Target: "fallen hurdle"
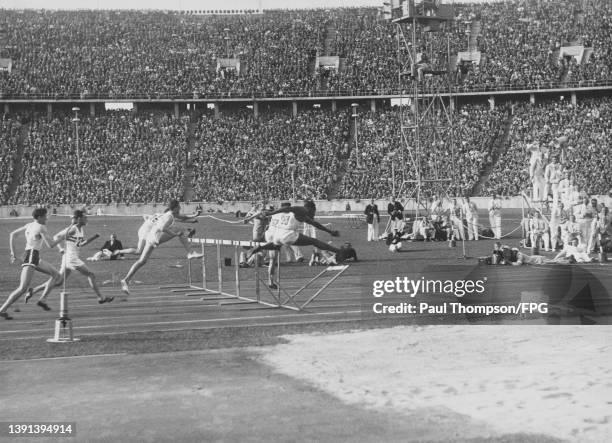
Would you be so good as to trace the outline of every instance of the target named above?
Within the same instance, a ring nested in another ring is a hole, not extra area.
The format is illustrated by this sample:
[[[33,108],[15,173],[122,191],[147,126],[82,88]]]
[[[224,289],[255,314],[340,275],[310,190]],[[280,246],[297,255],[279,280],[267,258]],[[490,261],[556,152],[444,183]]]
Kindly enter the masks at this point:
[[[199,244],[201,248],[201,283],[197,281],[193,269],[192,260],[188,260],[187,273],[187,284],[182,286],[161,287],[167,289],[172,287],[172,292],[184,292],[186,296],[202,296],[202,300],[220,300],[220,305],[257,303],[269,308],[282,308],[300,311],[304,310],[349,267],[348,265],[334,266],[328,266],[312,278],[308,282],[292,293],[288,292],[281,283],[280,256],[276,262],[277,270],[278,288],[273,290],[266,283],[260,274],[258,259],[257,257],[254,268],[255,292],[253,296],[246,296],[241,289],[240,268],[240,250],[245,247],[252,248],[263,244],[257,242],[232,240],[197,238],[188,239],[193,244]],[[224,289],[222,247],[229,247],[233,249],[234,287],[236,292],[232,293]],[[217,249],[215,254],[217,275],[217,283],[214,289],[208,286],[206,266],[209,255],[205,250],[205,246],[213,246]],[[305,301],[300,302],[296,299],[317,281],[331,272],[331,277]],[[265,288],[272,300],[267,301],[262,298],[261,285]]]
[[[288,309],[299,311],[303,311],[311,303],[330,285],[343,273],[348,269],[349,265],[335,265],[331,266],[328,266],[312,278],[305,284],[292,294],[291,294],[284,290],[279,283],[279,306]],[[332,275],[328,281],[304,302],[300,304],[297,302],[296,298],[316,281],[328,273],[332,273]],[[282,291],[284,295],[284,300],[280,300],[280,291]],[[280,280],[280,273],[279,275],[279,282]]]

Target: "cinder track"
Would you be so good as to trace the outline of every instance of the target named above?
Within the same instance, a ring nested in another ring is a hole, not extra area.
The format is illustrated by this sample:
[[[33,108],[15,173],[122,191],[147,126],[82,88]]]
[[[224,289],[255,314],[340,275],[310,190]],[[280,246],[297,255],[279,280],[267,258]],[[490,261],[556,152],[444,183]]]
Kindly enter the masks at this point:
[[[168,331],[273,325],[355,320],[361,319],[360,298],[361,290],[357,282],[348,277],[337,280],[309,306],[307,311],[299,312],[282,308],[275,308],[212,294],[208,295],[188,296],[184,292],[202,292],[193,289],[177,292],[151,285],[133,285],[127,301],[121,301],[124,297],[119,287],[104,287],[104,295],[117,297],[111,304],[99,305],[91,291],[74,291],[68,295],[69,317],[73,320],[74,336],[106,335],[136,332]],[[0,340],[12,340],[30,338],[46,339],[53,334],[54,322],[58,314],[59,300],[58,293],[54,292],[47,301],[54,311],[45,312],[33,302],[16,304],[22,312],[12,313],[14,320],[0,322]],[[291,279],[282,286],[289,291],[295,291],[309,279]],[[241,282],[241,293],[248,296],[255,293],[254,282]],[[224,291],[234,292],[233,283],[224,281]],[[266,289],[261,287],[262,298],[266,296]]]

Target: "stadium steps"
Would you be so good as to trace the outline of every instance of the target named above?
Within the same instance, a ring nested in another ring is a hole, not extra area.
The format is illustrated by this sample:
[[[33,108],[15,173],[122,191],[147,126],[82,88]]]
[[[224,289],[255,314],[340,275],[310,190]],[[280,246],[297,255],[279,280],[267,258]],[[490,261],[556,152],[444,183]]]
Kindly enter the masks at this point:
[[[354,126],[354,119],[349,118],[349,133],[346,139],[342,141],[342,145],[348,144],[349,148],[348,152],[343,157],[340,153],[339,160],[339,165],[336,174],[336,179],[326,191],[328,200],[336,199],[339,190],[343,182],[348,169],[348,164],[350,156],[354,143],[351,146],[351,141],[354,141],[355,127]]]
[[[328,56],[336,55],[336,41],[337,29],[335,24],[333,21],[329,21],[325,28],[324,40],[323,45],[323,55]],[[330,87],[326,78],[319,77],[319,89],[327,91]]]
[[[487,182],[492,171],[498,160],[506,151],[509,145],[509,141],[513,118],[510,112],[503,122],[501,130],[493,139],[492,143],[493,145],[491,150],[492,154],[492,159],[491,163],[487,165],[481,174],[479,180],[472,189],[471,196],[481,196],[483,187]]]
[[[17,189],[21,181],[21,178],[23,174],[23,156],[25,148],[25,141],[30,130],[30,125],[28,124],[22,123],[17,141],[16,157],[11,182],[8,187],[6,194],[6,202],[10,201]]]
[[[324,54],[328,56],[336,55],[336,49],[335,51],[336,43],[336,38],[337,30],[335,25],[332,21],[326,26],[326,30],[324,40]]]
[[[482,26],[480,20],[476,20],[471,23],[469,39],[468,44],[468,52],[478,51],[478,38],[480,34]]]

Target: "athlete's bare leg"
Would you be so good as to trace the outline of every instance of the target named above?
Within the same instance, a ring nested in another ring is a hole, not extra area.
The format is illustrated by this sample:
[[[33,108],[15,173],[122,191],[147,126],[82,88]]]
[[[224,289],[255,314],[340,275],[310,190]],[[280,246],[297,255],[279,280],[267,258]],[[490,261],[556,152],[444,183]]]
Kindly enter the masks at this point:
[[[280,246],[278,246],[278,249],[274,249],[270,250],[269,254],[268,277],[268,281],[270,289],[278,289],[278,276],[275,276],[278,263],[278,260],[280,260]]]
[[[144,266],[153,252],[155,248],[151,244],[147,244],[144,249],[139,258],[132,266],[125,277],[122,281],[122,287],[124,282],[128,284],[138,270]]]
[[[95,279],[95,275],[87,266],[83,265],[76,268],[81,274],[87,277],[90,287],[93,289],[97,296],[99,303],[103,303],[112,301],[114,297],[107,298],[103,297],[98,287]]]
[[[334,246],[324,242],[318,239],[306,236],[302,234],[299,234],[298,239],[292,245],[299,246],[313,246],[320,249],[330,251],[336,254],[340,252],[340,249]]]
[[[23,266],[20,277],[20,283],[17,289],[14,290],[9,296],[5,302],[0,308],[0,313],[6,313],[9,307],[23,295],[27,290],[32,280],[35,269],[33,266]]]
[[[139,240],[136,248],[128,248],[120,250],[114,251],[113,255],[125,254],[129,254],[140,255],[142,252],[146,243],[146,239],[143,238]]]
[[[258,246],[250,250],[247,254],[247,259],[254,255],[255,254],[264,250],[269,250],[267,251],[276,250],[280,248],[280,246],[275,244],[271,242],[268,242],[268,243]]]
[[[60,286],[63,282],[66,274],[63,265],[59,272],[55,270],[52,266],[45,262],[41,261],[37,269],[42,272],[51,276],[46,282],[28,291],[28,293],[26,296],[26,302],[35,294],[43,290],[43,292],[39,299],[40,302],[43,302],[50,293],[54,287]]]

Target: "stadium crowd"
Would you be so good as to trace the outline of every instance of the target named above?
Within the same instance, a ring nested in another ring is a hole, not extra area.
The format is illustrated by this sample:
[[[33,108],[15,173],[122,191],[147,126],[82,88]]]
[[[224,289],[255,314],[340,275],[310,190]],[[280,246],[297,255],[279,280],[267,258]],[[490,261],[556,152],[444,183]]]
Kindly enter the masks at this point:
[[[588,194],[608,194],[612,181],[612,166],[609,141],[612,137],[612,99],[604,98],[580,100],[575,107],[567,100],[540,103],[534,106],[529,104],[518,104],[514,106],[512,127],[506,151],[500,157],[492,171],[484,190],[484,195],[491,195],[496,192],[505,195],[518,195],[530,180],[528,145],[535,143],[548,149],[548,157],[554,154],[559,156],[563,168],[573,175],[576,185]],[[561,135],[568,138],[568,147],[562,150],[556,141]]]
[[[403,181],[416,179],[409,149],[405,150],[400,138],[400,108],[383,106],[375,112],[364,112],[355,119],[347,108],[336,111],[320,108],[302,109],[294,118],[288,109],[270,108],[255,118],[251,110],[223,112],[216,119],[212,112],[174,118],[161,110],[136,113],[125,111],[107,111],[94,116],[80,116],[77,151],[76,128],[70,113],[56,112],[50,120],[44,113],[32,113],[22,126],[17,115],[4,115],[0,140],[0,159],[5,166],[0,171],[1,198],[10,204],[111,203],[144,203],[165,201],[170,197],[181,196],[190,188],[189,199],[195,201],[224,201],[299,198],[383,198],[400,191],[406,195],[411,185],[401,191]],[[427,183],[424,188],[428,195],[445,192],[463,196],[474,195],[476,184],[483,181],[481,195],[516,195],[530,187],[529,147],[536,143],[550,152],[545,162],[558,153],[562,167],[570,173],[579,189],[589,194],[607,194],[612,183],[609,141],[612,137],[612,98],[581,98],[575,107],[568,100],[543,102],[536,105],[515,103],[510,118],[506,107],[499,105],[492,111],[487,104],[463,104],[454,115],[455,154],[449,149],[447,128],[422,127],[421,163],[422,177],[428,179],[453,180],[446,185]],[[562,135],[568,139],[562,151],[557,140]],[[506,118],[513,121],[505,138]],[[16,176],[16,163],[22,164],[20,176]]]
[[[75,126],[69,114],[57,115],[49,121],[44,117],[35,118],[30,122],[28,135],[24,141],[23,170],[16,192],[10,199],[10,203],[41,204],[112,202],[163,202],[183,192],[185,125],[163,114],[150,114],[133,116],[129,113],[116,111],[92,118],[83,116],[79,125],[79,144],[75,143]]]
[[[492,161],[492,150],[503,120],[504,112],[501,108],[491,111],[483,105],[466,105],[455,114],[454,125],[456,132],[454,136],[458,142],[454,154],[449,147],[450,136],[448,132],[449,122],[445,119],[434,124],[447,127],[433,129],[434,122],[429,122],[429,127],[423,129],[425,144],[420,148],[422,179],[453,180],[446,183],[425,183],[423,188],[431,192],[440,191],[453,192],[459,195],[469,195],[484,170]],[[400,113],[399,108],[392,108],[383,112],[369,113],[363,117],[363,123],[357,126],[357,148],[352,148],[348,167],[340,188],[339,197],[344,198],[367,197],[382,198],[400,191],[403,180],[416,180],[414,159],[418,155],[414,148],[407,153],[401,143]],[[404,128],[410,124],[404,114]],[[412,147],[416,145],[407,140]]]
[[[190,156],[194,174],[193,188],[196,200],[250,200],[266,198],[286,199],[295,194],[297,198],[326,199],[331,186],[339,179],[338,170],[341,157],[348,155],[345,145],[348,137],[347,114],[321,110],[300,112],[294,119],[284,112],[265,113],[256,121],[252,116],[241,113],[224,115],[222,119],[216,120],[205,114],[199,119],[195,136],[195,147]]]
[[[9,191],[9,187],[12,182],[17,156],[19,134],[21,126],[16,120],[4,115],[0,123],[0,165],[3,165],[0,169],[0,205],[7,201]]]
[[[169,96],[192,97],[280,96],[388,94],[407,86],[398,79],[397,29],[374,8],[348,8],[327,10],[267,11],[262,14],[205,16],[155,11],[62,11],[4,10],[4,24],[14,71],[0,73],[0,94],[33,96],[42,94],[52,98],[65,96],[144,97],[156,98]],[[467,50],[465,35],[470,22],[480,22],[480,30],[471,36],[482,55],[480,65],[470,67],[461,75],[453,76],[460,90],[495,89],[536,89],[569,85],[580,86],[611,80],[612,46],[610,27],[612,4],[606,0],[592,0],[582,10],[578,0],[530,2],[514,0],[504,2],[456,5],[457,20],[450,31],[451,54]],[[594,50],[587,61],[579,66],[572,57],[560,57],[560,48],[569,45],[581,45]],[[316,69],[316,55],[336,55],[341,58],[340,69]],[[440,33],[425,33],[426,48],[446,47],[446,36]],[[424,87],[433,87],[442,80],[438,77],[424,79]],[[439,57],[431,50],[430,58]]]

